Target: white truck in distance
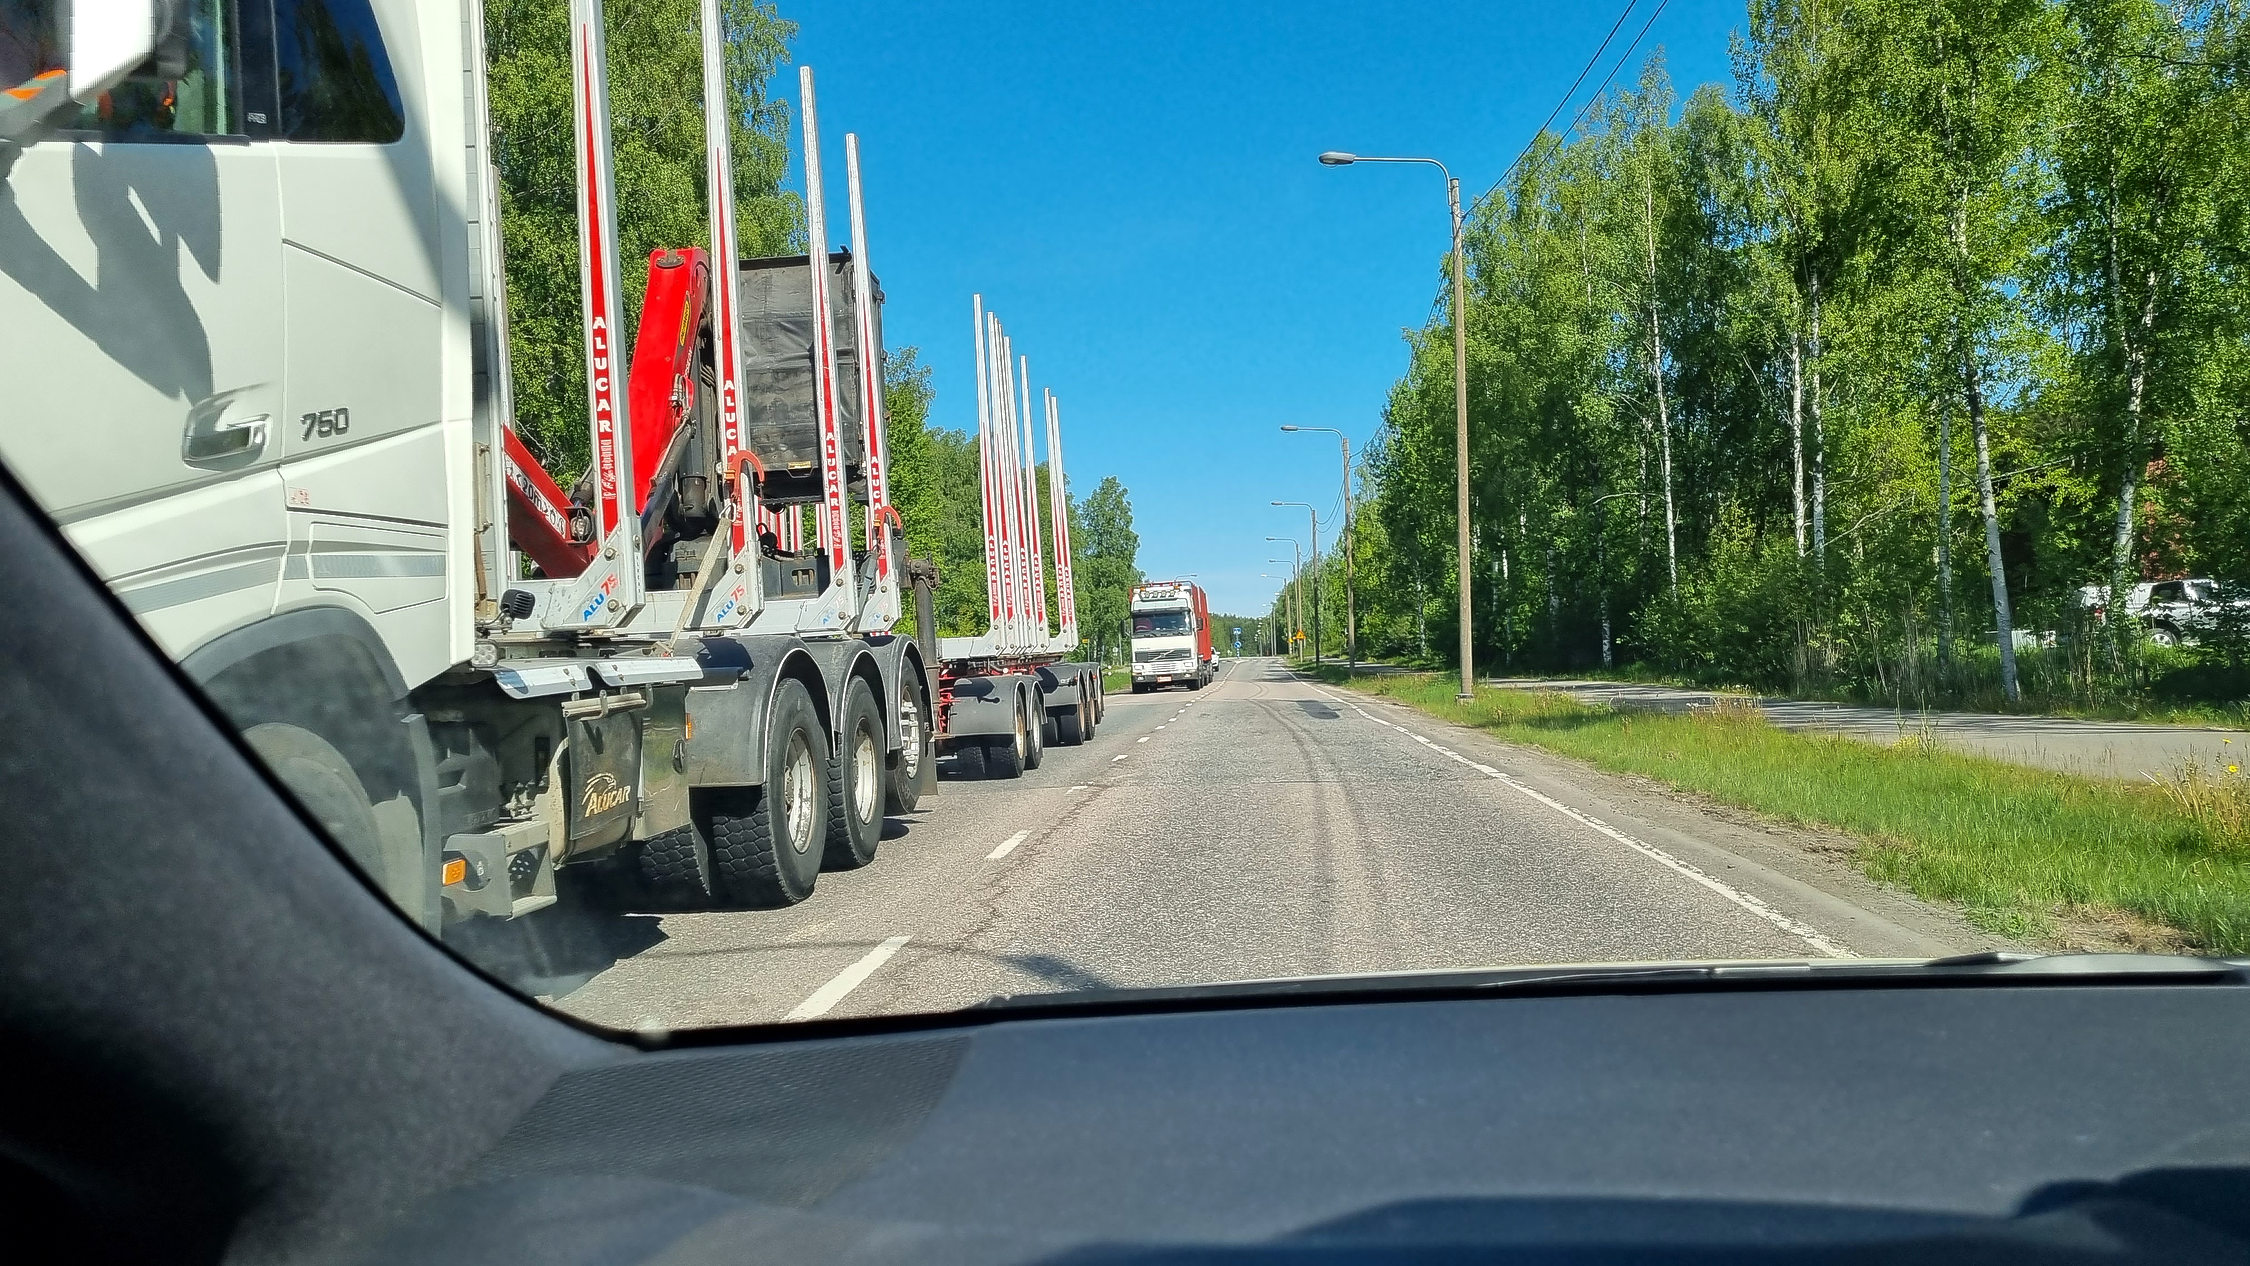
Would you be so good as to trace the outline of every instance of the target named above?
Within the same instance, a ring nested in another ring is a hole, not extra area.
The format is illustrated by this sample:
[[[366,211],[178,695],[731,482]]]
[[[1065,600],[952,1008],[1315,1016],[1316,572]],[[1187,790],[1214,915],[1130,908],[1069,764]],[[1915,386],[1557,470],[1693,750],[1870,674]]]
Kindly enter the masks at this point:
[[[1132,659],[1132,689],[1136,694],[1177,684],[1199,691],[1216,673],[1206,594],[1198,586],[1185,580],[1145,583],[1135,588],[1130,597],[1128,633]]]

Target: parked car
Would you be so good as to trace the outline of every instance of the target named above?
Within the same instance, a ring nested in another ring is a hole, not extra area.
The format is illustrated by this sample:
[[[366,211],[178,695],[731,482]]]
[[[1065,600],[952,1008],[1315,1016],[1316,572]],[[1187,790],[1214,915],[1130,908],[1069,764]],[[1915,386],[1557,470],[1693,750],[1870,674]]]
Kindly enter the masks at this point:
[[[2250,613],[2250,597],[2226,594],[2220,582],[2210,578],[2188,578],[2136,584],[2127,594],[2126,614],[2143,621],[2150,642],[2160,646],[2191,644],[2212,630],[2224,612]],[[2094,611],[2098,619],[2106,617],[2108,586],[2088,584],[2080,589],[2080,603]]]

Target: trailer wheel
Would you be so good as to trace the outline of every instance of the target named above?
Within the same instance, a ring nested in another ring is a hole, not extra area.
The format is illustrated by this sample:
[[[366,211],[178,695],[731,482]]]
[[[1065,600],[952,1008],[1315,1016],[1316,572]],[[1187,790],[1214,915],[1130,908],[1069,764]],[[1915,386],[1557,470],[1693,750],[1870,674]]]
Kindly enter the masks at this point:
[[[1025,734],[1026,746],[1025,768],[1029,770],[1038,768],[1043,762],[1050,716],[1045,705],[1043,694],[1035,690],[1030,693],[1028,723]]]
[[[952,748],[955,761],[955,773],[958,778],[982,779],[989,776],[987,761],[988,747],[982,740],[964,739],[954,741]]]
[[[874,695],[864,679],[854,677],[846,687],[839,738],[827,762],[827,823],[824,865],[832,870],[856,869],[874,860],[880,841],[886,784],[882,724]]]
[[[1088,700],[1082,695],[1074,707],[1069,711],[1060,714],[1056,717],[1057,741],[1060,745],[1071,746],[1082,744],[1087,738],[1090,707]]]
[[[707,905],[715,894],[712,857],[704,834],[691,822],[641,842],[636,851],[639,876],[651,895],[663,903],[698,908]]]
[[[822,785],[826,745],[809,695],[800,681],[786,679],[778,684],[768,731],[764,786],[757,788],[708,788],[697,797],[697,816],[708,841],[718,891],[729,903],[791,905],[811,896],[820,868],[827,802]]]
[[[926,786],[935,779],[934,738],[919,672],[902,674],[899,708],[900,749],[898,765],[888,780],[886,791],[886,809],[893,814],[913,813]]]
[[[1028,749],[1026,734],[1026,720],[1020,701],[1014,710],[1012,734],[998,739],[987,740],[983,749],[985,776],[994,779],[1012,779],[1021,776],[1026,769]]]

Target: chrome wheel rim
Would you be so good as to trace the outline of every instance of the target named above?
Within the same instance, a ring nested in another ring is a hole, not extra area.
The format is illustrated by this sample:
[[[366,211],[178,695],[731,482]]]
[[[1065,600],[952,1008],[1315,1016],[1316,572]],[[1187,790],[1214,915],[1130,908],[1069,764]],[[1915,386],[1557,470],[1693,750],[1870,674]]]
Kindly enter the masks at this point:
[[[782,792],[788,839],[793,850],[801,854],[807,852],[812,843],[813,814],[817,776],[809,747],[801,734],[793,734],[785,761]]]
[[[922,730],[917,701],[909,692],[901,701],[900,716],[901,755],[900,766],[902,776],[909,784],[919,780],[922,743]]]
[[[879,772],[881,764],[879,748],[870,726],[862,726],[856,734],[852,752],[853,766],[851,797],[851,808],[857,820],[866,821],[874,818],[880,790]]]

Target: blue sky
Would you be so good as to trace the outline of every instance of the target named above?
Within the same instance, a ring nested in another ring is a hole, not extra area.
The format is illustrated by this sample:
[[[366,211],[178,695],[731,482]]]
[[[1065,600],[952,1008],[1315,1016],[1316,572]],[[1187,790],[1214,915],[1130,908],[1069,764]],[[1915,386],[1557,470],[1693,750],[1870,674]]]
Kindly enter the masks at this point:
[[[980,291],[1062,407],[1067,467],[1077,493],[1116,473],[1131,490],[1144,570],[1156,578],[1198,573],[1217,610],[1258,614],[1276,589],[1266,535],[1304,534],[1305,512],[1270,508],[1273,499],[1337,504],[1340,478],[1334,436],[1282,435],[1281,423],[1342,427],[1357,450],[1378,431],[1383,400],[1407,361],[1402,331],[1425,321],[1440,279],[1448,227],[1442,177],[1424,166],[1319,167],[1320,150],[1437,155],[1475,197],[1502,174],[1614,22],[1623,3],[982,4],[785,3],[801,30],[794,56],[816,72],[834,240],[845,241],[842,134],[860,134],[872,258],[886,290],[885,337],[892,349],[915,344],[934,371],[936,424],[974,431],[971,294]],[[1697,84],[1729,79],[1728,36],[1744,24],[1742,0],[1671,0],[1618,82],[1661,46],[1682,97]],[[1657,1],[1642,0],[1607,56],[1614,60]]]

